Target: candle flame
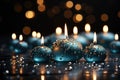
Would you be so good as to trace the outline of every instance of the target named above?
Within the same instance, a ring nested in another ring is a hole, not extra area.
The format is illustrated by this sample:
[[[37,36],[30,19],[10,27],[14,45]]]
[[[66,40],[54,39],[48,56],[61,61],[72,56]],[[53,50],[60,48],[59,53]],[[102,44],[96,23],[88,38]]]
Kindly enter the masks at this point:
[[[36,31],[33,31],[32,33],[32,37],[36,37],[37,35]]]
[[[78,30],[77,26],[74,26],[73,31],[74,35],[77,35],[78,34]]]
[[[103,32],[106,33],[108,32],[108,27],[109,26],[105,25],[103,27]]]
[[[14,32],[12,35],[12,39],[16,40],[14,39],[16,39],[16,34]]]
[[[56,30],[56,35],[61,35],[62,34],[62,30],[61,27],[57,27]]]
[[[115,34],[115,40],[118,40],[119,38],[118,34]]]
[[[37,32],[36,35],[37,38],[40,38],[41,37],[41,33],[39,32]]]
[[[23,40],[23,36],[21,34],[19,37],[20,42],[21,41]]]
[[[67,24],[65,22],[64,31],[66,33],[64,33],[67,38],[68,36]]]
[[[44,37],[42,35],[41,42],[42,46],[44,43]]]
[[[41,75],[41,80],[45,80],[45,75]]]
[[[97,37],[96,32],[94,32],[94,36],[93,41],[95,43],[97,43]]]
[[[91,30],[91,28],[90,24],[87,23],[85,26],[85,30],[88,34]]]

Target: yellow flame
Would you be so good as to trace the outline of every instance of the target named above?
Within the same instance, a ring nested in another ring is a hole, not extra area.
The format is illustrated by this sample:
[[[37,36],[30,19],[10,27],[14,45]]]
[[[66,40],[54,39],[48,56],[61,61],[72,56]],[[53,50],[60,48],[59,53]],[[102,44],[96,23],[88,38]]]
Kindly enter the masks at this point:
[[[103,32],[106,33],[108,32],[108,27],[109,26],[105,25],[103,27]]]
[[[62,30],[61,27],[57,27],[56,30],[56,35],[61,35],[62,34]]]
[[[97,43],[97,37],[96,32],[94,32],[94,36],[93,41],[95,43]]]
[[[39,32],[37,32],[36,35],[37,38],[40,38],[41,37],[41,33]]]
[[[88,24],[85,24],[85,30],[88,34],[91,30],[91,28],[90,24],[86,23]]]
[[[12,39],[16,40],[14,39],[16,39],[16,34],[14,32],[12,35]]]
[[[64,31],[66,33],[64,33],[67,38],[68,36],[67,24],[65,22]]]
[[[93,70],[93,80],[97,80],[97,74],[95,70]]]
[[[73,30],[73,34],[76,35],[78,34],[78,30],[77,26],[74,26]]]
[[[36,31],[33,31],[32,33],[32,37],[36,37],[37,35]]]
[[[21,41],[23,40],[23,36],[21,34],[19,37],[20,42]]]
[[[23,74],[23,68],[21,67],[19,71],[20,74]]]
[[[41,80],[45,80],[45,75],[41,75]]]
[[[118,34],[115,34],[115,40],[118,40],[119,38]]]
[[[42,46],[44,43],[44,37],[42,35],[41,42]]]

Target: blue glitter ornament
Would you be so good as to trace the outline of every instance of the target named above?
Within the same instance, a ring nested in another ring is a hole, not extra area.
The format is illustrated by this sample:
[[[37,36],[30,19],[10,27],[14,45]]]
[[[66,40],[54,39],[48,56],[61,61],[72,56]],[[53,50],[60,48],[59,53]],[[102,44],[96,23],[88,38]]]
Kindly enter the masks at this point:
[[[52,48],[53,52],[53,56],[52,57],[54,61],[60,61],[58,62],[62,61],[64,62],[71,61],[76,61],[80,59],[81,59],[82,55],[82,45],[80,43],[73,39],[60,39],[62,40],[58,40],[54,43]]]
[[[34,62],[49,62],[50,61],[50,57],[52,52],[52,50],[46,46],[39,46],[35,47],[32,51],[32,58]]]

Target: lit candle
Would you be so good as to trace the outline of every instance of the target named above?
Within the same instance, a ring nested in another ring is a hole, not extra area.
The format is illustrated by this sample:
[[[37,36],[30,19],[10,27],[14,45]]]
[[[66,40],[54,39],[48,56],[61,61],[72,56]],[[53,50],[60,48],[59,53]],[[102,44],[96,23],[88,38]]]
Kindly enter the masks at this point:
[[[120,43],[118,34],[115,34],[115,40],[110,43],[110,49],[111,53],[120,53]]]
[[[80,35],[78,35],[78,30],[77,26],[74,26],[73,31],[73,35],[71,35],[71,37],[81,43],[84,48],[86,48],[84,47],[88,45],[88,40],[84,37]]]
[[[65,30],[64,33],[66,37],[66,38],[58,40],[54,43],[52,47],[53,53],[53,57],[54,61],[61,62],[75,61],[79,60],[82,56],[82,45],[80,43],[73,39],[70,39],[68,36],[67,26],[65,23],[64,30]]]
[[[104,62],[104,61],[106,57],[106,51],[104,47],[98,44],[97,43],[97,36],[95,31],[94,34],[93,43],[90,44],[90,46],[88,46],[84,49],[83,54],[84,52],[84,59],[88,62]]]
[[[10,40],[10,44],[9,47],[11,51],[13,51],[16,45],[19,41],[20,40],[16,39],[16,34],[14,32],[11,37],[12,37],[12,40]]]
[[[40,45],[40,40],[38,39],[42,36],[41,35],[38,31],[38,33],[35,31],[32,32],[32,37],[29,37],[28,40],[29,48],[31,49],[39,45]]]
[[[52,46],[55,41],[61,39],[65,39],[65,35],[63,34],[62,33],[62,28],[61,27],[57,27],[55,31],[56,32],[51,35],[50,36],[48,39],[48,43],[50,47]]]
[[[17,45],[15,47],[14,51],[17,55],[18,54],[26,53],[28,48],[28,43],[24,41],[23,40],[23,36],[21,34],[19,37],[19,41]]]
[[[109,29],[107,25],[104,25],[103,28],[103,32],[99,33],[98,36],[98,43],[102,45],[106,48],[110,48],[109,47],[110,42],[114,40],[114,34],[110,32],[108,32]]]
[[[85,37],[89,42],[90,43],[91,43],[93,39],[93,35],[94,35],[92,31],[91,33],[91,28],[90,24],[86,23],[88,24],[85,24],[85,32],[81,33],[81,35]]]
[[[32,58],[35,63],[48,62],[50,61],[51,57],[52,50],[48,47],[44,45],[44,37],[42,35],[41,42],[41,46],[35,46],[37,47],[33,48],[32,53]]]

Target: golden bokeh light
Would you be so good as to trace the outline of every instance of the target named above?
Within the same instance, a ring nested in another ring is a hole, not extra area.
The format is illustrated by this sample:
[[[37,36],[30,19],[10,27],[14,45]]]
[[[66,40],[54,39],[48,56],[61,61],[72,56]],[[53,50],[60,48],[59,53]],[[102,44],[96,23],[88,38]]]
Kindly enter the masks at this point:
[[[64,15],[64,17],[68,19],[72,17],[73,14],[71,10],[67,9],[69,10],[65,10]]]
[[[12,39],[16,40],[14,39],[16,39],[16,34],[14,33],[12,33],[12,37],[11,35]]]
[[[83,20],[83,16],[80,14],[75,14],[73,17],[73,21],[76,23],[81,22]]]
[[[91,31],[91,27],[90,24],[86,23],[85,26],[85,32],[89,33]]]
[[[119,40],[119,38],[118,34],[115,34],[115,40]]]
[[[104,14],[101,14],[101,20],[105,22],[108,21],[109,17],[106,13],[102,13]]]
[[[66,4],[67,9],[68,8],[72,8],[74,4],[72,1],[67,1]]]
[[[44,0],[37,0],[37,3],[38,5],[42,5],[44,2]]]
[[[75,6],[75,10],[77,10],[77,11],[81,10],[82,6],[81,8],[81,4],[76,4]]]
[[[39,5],[38,7],[38,11],[43,12],[46,10],[46,6],[42,4],[43,5]]]
[[[107,33],[109,29],[108,26],[109,25],[104,25],[103,28],[103,32],[106,33]]]
[[[25,17],[29,19],[30,19],[35,17],[35,12],[30,10],[29,10],[25,12]]]
[[[62,28],[61,27],[57,27],[55,33],[56,31],[56,35],[61,35],[62,33]]]
[[[74,26],[73,30],[73,34],[76,35],[78,34],[78,30],[77,26]]]
[[[25,35],[29,35],[31,32],[31,28],[29,26],[25,26],[24,28],[23,26],[23,32]]]

